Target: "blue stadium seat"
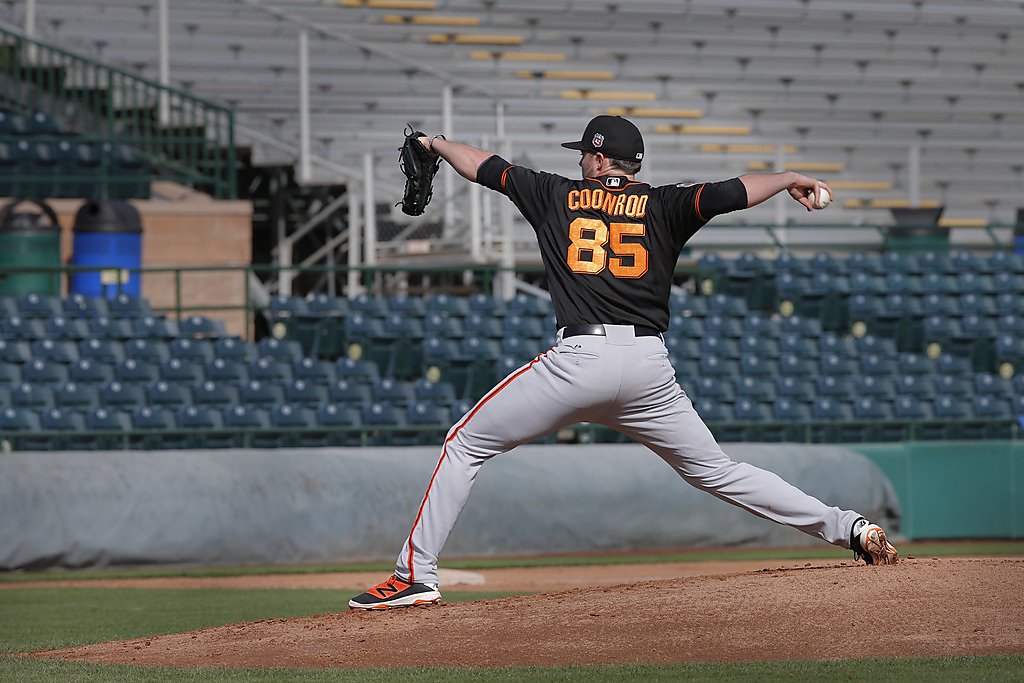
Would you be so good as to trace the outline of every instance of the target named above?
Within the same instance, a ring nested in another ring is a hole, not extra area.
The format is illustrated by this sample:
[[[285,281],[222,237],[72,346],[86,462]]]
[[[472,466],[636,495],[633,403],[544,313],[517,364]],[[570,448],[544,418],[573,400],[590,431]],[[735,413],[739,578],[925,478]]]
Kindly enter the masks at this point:
[[[191,388],[185,385],[158,380],[146,387],[146,400],[149,405],[168,407],[175,407],[193,403],[193,397]]]
[[[108,303],[106,298],[89,296],[75,292],[62,300],[62,309],[66,317],[79,319],[96,317],[105,315],[109,315]]]
[[[802,357],[791,353],[784,353],[780,356],[779,363],[779,373],[796,377],[805,377],[812,376],[817,374],[817,367],[814,359]]]
[[[274,407],[268,412],[269,423],[271,430],[277,430],[270,433],[258,433],[254,435],[254,446],[275,448],[319,445],[319,438],[314,434],[308,434],[307,430],[313,429],[317,424],[316,416],[312,410],[304,406],[286,403]]]
[[[218,409],[238,404],[240,400],[240,393],[238,387],[232,384],[210,380],[206,380],[197,384],[193,390],[193,401],[198,406],[212,406]]]
[[[223,428],[224,424],[222,412],[217,409],[211,408],[206,405],[186,405],[178,408],[176,412],[176,426],[183,429],[215,430]],[[191,442],[192,447],[206,446],[202,439]]]
[[[249,372],[250,363],[242,359],[228,358],[217,357],[205,364],[205,375],[206,379],[220,382],[230,382],[238,384],[242,384],[250,379]]]
[[[21,295],[17,300],[17,313],[24,318],[29,319],[45,319],[60,315],[63,311],[62,303],[59,297],[41,295],[37,293],[32,292]]]
[[[425,302],[423,298],[402,293],[391,295],[387,300],[387,309],[389,313],[395,313],[400,314],[404,317],[412,319],[421,320],[426,316],[427,310]]]
[[[172,358],[186,359],[201,363],[206,363],[214,358],[214,350],[212,342],[206,339],[199,339],[187,337],[179,337],[170,341],[167,345],[168,350]]]
[[[852,388],[855,396],[868,396],[891,400],[896,394],[895,382],[890,376],[882,375],[861,374],[852,378]]]
[[[710,335],[700,339],[699,343],[701,347],[702,355],[708,355],[715,356],[724,360],[738,360],[741,355],[739,343],[736,339],[726,338]]]
[[[544,297],[533,296],[520,292],[513,297],[508,303],[507,308],[507,315],[532,316],[542,318],[546,317],[553,311],[553,307],[550,298]]]
[[[931,376],[920,374],[900,374],[895,377],[897,395],[902,395],[922,397],[926,397],[933,396],[935,391],[935,385]]]
[[[0,361],[0,386],[15,386],[22,383],[22,365],[14,363]]]
[[[88,439],[91,443],[91,448],[97,450],[111,450],[119,448],[127,442],[122,433],[126,432],[131,429],[130,415],[123,411],[113,410],[103,407],[96,407],[85,412],[83,416],[85,427],[90,432],[110,432],[106,434],[87,434]]]
[[[150,384],[160,379],[160,366],[151,362],[139,359],[131,358],[127,358],[113,366],[115,379],[123,383],[129,383]]]
[[[854,385],[853,376],[849,375],[822,375],[817,378],[816,383],[816,395],[845,399],[851,398],[854,394],[853,387]]]
[[[37,431],[41,428],[38,413],[32,409],[15,406],[4,406],[0,408],[0,431],[7,432],[28,432]]]
[[[785,375],[781,375],[774,378],[776,396],[781,397],[788,397],[797,399],[801,401],[809,401],[814,391],[813,383],[809,379]]]
[[[792,332],[788,332],[780,335],[778,340],[779,352],[779,357],[787,354],[806,359],[814,363],[820,354],[818,346],[815,340]]]
[[[44,331],[48,339],[54,340],[79,341],[89,336],[89,329],[88,324],[84,320],[73,318],[69,318],[63,315],[56,315],[47,319],[44,324]]]
[[[450,412],[451,418],[451,423],[456,423],[461,421],[475,406],[475,402],[467,399],[457,399],[451,406]]]
[[[15,315],[0,319],[0,335],[9,341],[33,341],[39,339],[45,338],[46,334],[43,320],[26,318],[20,315]]]
[[[47,361],[67,365],[73,363],[79,359],[79,352],[78,347],[75,342],[45,338],[31,342],[30,346],[32,354],[35,359]]]
[[[977,395],[985,395],[1003,398],[1010,398],[1015,392],[1012,382],[997,375],[985,372],[976,374],[973,381],[974,389]]]
[[[180,332],[177,322],[168,319],[163,316],[143,315],[132,319],[131,324],[134,337],[146,339],[157,339],[169,341],[179,336]]]
[[[708,400],[718,403],[732,403],[735,399],[736,393],[732,378],[725,376],[714,376],[704,375],[692,379],[687,382],[687,393],[692,393],[691,398],[702,400]]]
[[[133,332],[130,320],[117,318],[106,315],[102,315],[88,319],[89,333],[92,337],[99,339],[107,339],[124,341],[133,338]]]
[[[360,430],[362,423],[359,409],[355,407],[329,403],[319,407],[316,412],[316,424],[319,430],[308,434],[306,438],[317,441],[323,446],[358,446],[363,444]]]
[[[819,370],[822,375],[835,376],[843,376],[848,377],[858,373],[858,364],[853,355],[844,357],[835,353],[824,353],[819,359]]]
[[[49,385],[54,385],[68,381],[68,370],[66,365],[59,363],[45,360],[41,358],[37,358],[22,367],[22,378],[23,382],[36,384]]]
[[[180,320],[178,324],[181,335],[196,338],[205,338],[212,339],[227,336],[224,322],[222,320],[199,315],[191,315]]]
[[[290,404],[304,406],[316,406],[326,402],[328,394],[328,383],[318,384],[311,380],[298,378],[285,384],[285,401]]]
[[[451,406],[456,400],[456,394],[452,384],[445,382],[432,382],[424,378],[422,378],[413,383],[414,394],[417,401],[424,402],[428,402],[445,406]]]
[[[237,360],[248,361],[256,357],[257,353],[256,347],[249,342],[240,339],[236,337],[225,336],[215,339],[213,345],[214,353],[214,357]]]
[[[374,402],[384,403],[388,403],[399,406],[405,406],[413,402],[415,399],[413,387],[410,384],[389,378],[384,378],[374,383],[371,387],[371,397]]]
[[[330,384],[328,388],[328,400],[333,403],[350,406],[361,407],[369,403],[371,398],[371,385],[360,382],[354,379],[338,379]]]
[[[70,380],[56,387],[54,393],[55,402],[56,406],[65,410],[84,411],[100,406],[99,391],[96,386],[82,385]]]
[[[292,376],[296,379],[302,379],[314,384],[322,386],[326,386],[335,380],[337,375],[336,371],[336,367],[333,363],[323,360],[307,357],[294,362],[292,368]]]
[[[136,338],[125,341],[122,346],[118,346],[120,342],[108,340],[101,340],[102,344],[106,345],[105,350],[101,350],[101,346],[93,346],[94,350],[100,351],[108,362],[117,362],[123,358],[130,358],[157,365],[162,363],[172,357],[168,344],[162,341]],[[114,356],[112,361],[110,358],[112,353]]]
[[[469,296],[468,302],[470,313],[477,313],[495,318],[499,318],[505,315],[505,303],[501,300],[485,293],[479,292]]]
[[[731,406],[726,403],[709,399],[700,399],[693,405],[697,413],[705,423],[727,423],[736,420]]]
[[[263,381],[256,379],[252,379],[240,387],[240,402],[245,406],[268,409],[273,406],[282,403],[284,399],[284,392],[283,385],[279,384],[272,380]]]
[[[127,384],[116,380],[101,388],[100,397],[104,406],[112,410],[122,410],[131,411],[138,407],[146,404],[146,397],[144,387],[138,384]]]
[[[0,362],[23,364],[28,363],[32,358],[31,347],[29,343],[24,341],[11,340],[0,338]]]
[[[476,336],[495,339],[500,339],[506,336],[506,331],[500,319],[491,314],[484,312],[485,313],[472,312],[464,320],[464,324],[466,333]]]
[[[371,384],[380,378],[380,372],[378,366],[372,361],[361,359],[342,358],[337,361],[336,366],[336,374],[339,379],[345,379],[352,380],[367,384]]]
[[[737,399],[734,405],[734,415],[736,420],[747,422],[766,422],[771,420],[771,413],[768,404],[754,398],[743,397]],[[756,440],[756,438],[746,438],[743,440]],[[759,434],[757,431],[750,434]]]
[[[107,304],[109,315],[113,318],[134,318],[148,315],[152,315],[152,311],[147,300],[123,292],[108,300]]]
[[[203,366],[197,362],[175,358],[171,358],[160,365],[160,379],[170,382],[174,382],[194,384],[203,381],[204,377],[204,373]]]
[[[88,338],[81,340],[78,344],[78,355],[80,359],[111,365],[124,359],[125,355],[124,347],[120,341],[105,339]]]
[[[705,355],[699,361],[699,371],[702,376],[716,376],[720,377],[724,376],[733,377],[737,376],[738,372],[738,362],[719,358],[715,356],[709,356]]]
[[[737,403],[742,398],[749,398],[757,401],[768,402],[772,401],[776,398],[774,381],[767,375],[757,377],[744,374],[735,381],[736,398]]]
[[[283,340],[272,337],[265,337],[257,343],[258,356],[285,361],[291,363],[304,357],[302,347],[299,342],[292,340]]]
[[[252,361],[249,366],[249,377],[253,380],[258,380],[266,382],[274,382],[283,383],[291,381],[293,378],[292,363],[284,360],[277,360],[266,357],[259,357]]]
[[[762,379],[776,376],[778,372],[778,362],[771,358],[752,355],[742,355],[739,361],[739,369],[742,374],[748,377]]]

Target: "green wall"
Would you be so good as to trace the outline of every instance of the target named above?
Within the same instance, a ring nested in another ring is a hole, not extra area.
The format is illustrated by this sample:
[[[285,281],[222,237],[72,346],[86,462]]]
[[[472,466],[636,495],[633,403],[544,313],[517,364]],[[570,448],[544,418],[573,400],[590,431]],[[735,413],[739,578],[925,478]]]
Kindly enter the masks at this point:
[[[867,456],[890,478],[899,498],[903,515],[901,533],[911,539],[1024,538],[1024,442],[1004,441],[955,441],[951,442],[911,442],[895,444],[853,444],[848,447]]]

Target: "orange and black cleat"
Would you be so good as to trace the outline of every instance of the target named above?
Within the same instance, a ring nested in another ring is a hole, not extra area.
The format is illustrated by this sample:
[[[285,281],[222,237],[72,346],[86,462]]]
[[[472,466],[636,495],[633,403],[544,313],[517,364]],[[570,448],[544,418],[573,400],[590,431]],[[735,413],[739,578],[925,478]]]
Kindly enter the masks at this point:
[[[433,604],[441,601],[441,595],[436,585],[421,583],[412,583],[396,575],[392,575],[388,580],[351,599],[349,603],[349,608],[368,609],[385,609],[418,605]]]

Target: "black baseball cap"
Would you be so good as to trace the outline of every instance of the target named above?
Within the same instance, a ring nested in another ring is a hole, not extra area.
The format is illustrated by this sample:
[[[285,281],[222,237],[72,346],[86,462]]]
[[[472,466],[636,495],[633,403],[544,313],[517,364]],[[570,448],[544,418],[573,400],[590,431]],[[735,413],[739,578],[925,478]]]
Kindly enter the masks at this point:
[[[600,115],[593,118],[587,125],[580,141],[562,143],[561,147],[593,153],[600,153],[607,157],[627,161],[642,161],[644,153],[644,146],[641,132],[632,122],[620,116]]]

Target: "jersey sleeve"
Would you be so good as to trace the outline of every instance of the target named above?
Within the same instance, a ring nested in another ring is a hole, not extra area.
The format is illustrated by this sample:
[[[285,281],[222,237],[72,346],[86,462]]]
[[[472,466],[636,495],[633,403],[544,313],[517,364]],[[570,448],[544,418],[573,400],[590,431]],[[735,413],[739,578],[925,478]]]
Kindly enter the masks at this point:
[[[477,183],[508,196],[530,224],[535,227],[544,223],[545,208],[549,206],[555,197],[556,186],[560,178],[550,174],[511,164],[495,154],[483,162],[477,170]]]
[[[665,215],[669,217],[675,234],[684,241],[688,239],[715,216],[746,208],[748,200],[745,185],[737,178],[723,181],[659,187],[663,193],[662,198],[665,209]]]

